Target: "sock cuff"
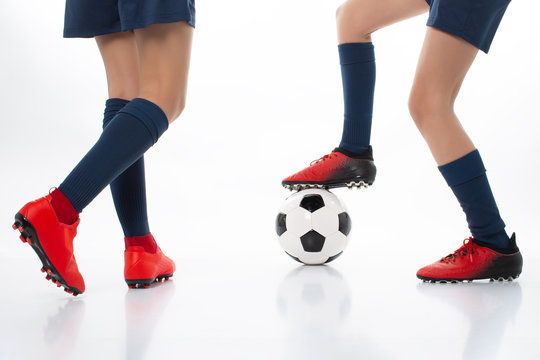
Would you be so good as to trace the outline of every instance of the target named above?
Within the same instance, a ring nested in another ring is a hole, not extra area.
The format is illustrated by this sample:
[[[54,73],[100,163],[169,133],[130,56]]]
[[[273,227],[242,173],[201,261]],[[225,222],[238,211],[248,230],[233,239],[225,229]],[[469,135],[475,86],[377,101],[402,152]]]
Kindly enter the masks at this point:
[[[166,116],[162,109],[159,106],[152,102],[142,98],[136,98],[131,101],[123,108],[118,112],[129,114],[142,122],[148,130],[153,139],[153,143],[155,144],[159,138],[168,128],[168,121]]]
[[[374,46],[372,42],[366,43],[346,43],[338,45],[338,49],[340,60],[340,65],[346,65],[358,63],[372,62],[375,61]]]
[[[59,221],[65,224],[70,225],[74,223],[78,218],[79,213],[74,207],[69,200],[60,189],[54,187],[54,190],[50,191],[51,199],[51,204],[54,210]]]
[[[140,236],[125,237],[125,246],[126,248],[130,246],[139,246],[143,247],[145,251],[153,254],[156,253],[157,249],[157,245],[153,236],[150,232],[146,235]]]
[[[114,117],[118,111],[119,111],[131,101],[119,98],[111,98],[106,100],[104,113],[103,128],[105,128],[108,124]]]
[[[466,182],[483,175],[486,171],[480,154],[476,148],[474,151],[452,162],[438,167],[441,173],[450,187],[452,187]]]

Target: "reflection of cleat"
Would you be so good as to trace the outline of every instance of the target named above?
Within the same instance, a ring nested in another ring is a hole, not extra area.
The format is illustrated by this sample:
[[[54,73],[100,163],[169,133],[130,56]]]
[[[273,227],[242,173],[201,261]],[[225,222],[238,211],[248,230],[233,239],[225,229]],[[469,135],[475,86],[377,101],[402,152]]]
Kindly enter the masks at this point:
[[[353,154],[343,149],[337,148],[331,153],[322,157],[317,160],[312,162],[310,166],[286,178],[282,182],[282,186],[288,189],[298,190],[312,188],[327,189],[341,187],[358,188],[367,187],[373,184],[376,174],[376,168],[373,161],[372,148],[370,147],[365,153],[360,155]]]
[[[23,206],[15,216],[15,221],[12,227],[19,230],[21,233],[20,237],[21,241],[28,243],[36,253],[43,264],[42,272],[47,272],[47,280],[53,278],[63,286],[68,289],[73,293],[82,293],[85,287],[83,278],[79,272],[77,266],[73,253],[73,239],[76,234],[76,230],[79,223],[79,218],[74,224],[68,225],[59,222],[53,209],[51,203],[51,194],[37,200],[30,202]]]
[[[492,249],[486,244],[471,238],[465,239],[462,246],[453,253],[430,265],[424,267],[418,271],[417,276],[420,280],[444,283],[449,282],[453,283],[483,279],[488,279],[492,282],[512,281],[518,277],[522,270],[523,259],[516,244],[515,235],[514,233],[511,238],[510,248],[506,249]]]

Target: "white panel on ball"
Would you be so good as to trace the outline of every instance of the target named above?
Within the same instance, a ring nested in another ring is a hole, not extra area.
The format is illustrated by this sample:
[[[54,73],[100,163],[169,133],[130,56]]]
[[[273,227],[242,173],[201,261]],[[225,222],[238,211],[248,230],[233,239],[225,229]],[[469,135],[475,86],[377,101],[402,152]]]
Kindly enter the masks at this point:
[[[303,235],[312,229],[311,213],[306,210],[302,208],[298,207],[287,214],[286,221],[287,232],[291,232],[295,235],[299,237]]]
[[[286,214],[299,207],[299,205],[302,199],[302,197],[297,196],[296,197],[297,193],[293,193],[293,194],[286,198],[285,202],[281,205],[280,212],[281,212]]]
[[[338,231],[339,227],[339,219],[335,210],[329,208],[325,206],[311,214],[311,220],[313,229],[318,232],[322,235],[326,237],[333,234]]]
[[[279,240],[280,244],[284,251],[293,256],[297,257],[296,253],[297,254],[300,254],[304,251],[301,243],[298,237],[287,231],[279,237]]]
[[[322,251],[330,256],[334,256],[336,255],[345,249],[348,243],[348,238],[344,234],[338,231],[333,234],[327,237],[324,245]]]
[[[308,265],[316,265],[323,264],[328,260],[329,256],[324,253],[325,252],[302,252],[299,257],[298,255],[299,260]]]

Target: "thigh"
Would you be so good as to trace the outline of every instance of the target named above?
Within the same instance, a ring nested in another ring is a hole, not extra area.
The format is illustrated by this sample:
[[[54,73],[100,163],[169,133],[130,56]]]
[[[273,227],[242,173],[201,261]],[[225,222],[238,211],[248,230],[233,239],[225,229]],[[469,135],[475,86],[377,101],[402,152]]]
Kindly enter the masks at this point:
[[[106,71],[109,95],[110,98],[120,98],[130,100],[137,96],[139,89],[139,67],[137,46],[133,32],[119,32],[95,37],[97,44],[103,59]]]
[[[182,109],[185,101],[190,60],[193,29],[186,21],[162,24],[153,24],[143,29],[134,29],[139,57],[140,81],[140,96],[154,102],[161,107],[171,123],[178,116]]]
[[[425,13],[429,10],[429,6],[426,0],[347,0],[338,10],[338,39],[340,43],[355,42],[360,40],[356,37],[361,36],[369,37],[369,35],[377,30],[406,19]]]
[[[423,96],[433,99],[438,99],[447,105],[452,106],[456,96],[463,81],[478,52],[478,48],[472,45],[461,38],[447,33],[432,27],[428,27],[418,63],[413,86],[413,92],[419,92]]]

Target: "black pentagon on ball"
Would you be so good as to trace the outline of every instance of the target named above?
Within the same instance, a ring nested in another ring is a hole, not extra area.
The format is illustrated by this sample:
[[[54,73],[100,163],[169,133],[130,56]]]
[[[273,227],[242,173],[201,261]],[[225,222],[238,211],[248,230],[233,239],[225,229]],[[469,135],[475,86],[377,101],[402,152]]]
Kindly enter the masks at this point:
[[[325,237],[316,231],[312,230],[300,237],[300,239],[303,247],[306,252],[320,252],[324,245]]]
[[[312,213],[321,208],[325,206],[324,201],[321,195],[317,194],[308,194],[303,197],[303,198],[299,206],[307,210]]]
[[[351,220],[348,214],[349,213],[343,212],[338,215],[339,221],[339,231],[345,235],[347,237],[351,230]]]
[[[279,213],[276,218],[276,224],[275,226],[278,236],[280,236],[285,232],[287,231],[286,224],[286,214],[280,213]]]

